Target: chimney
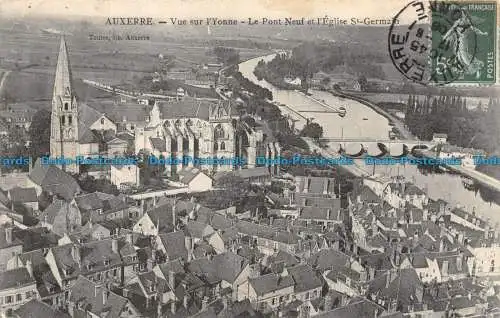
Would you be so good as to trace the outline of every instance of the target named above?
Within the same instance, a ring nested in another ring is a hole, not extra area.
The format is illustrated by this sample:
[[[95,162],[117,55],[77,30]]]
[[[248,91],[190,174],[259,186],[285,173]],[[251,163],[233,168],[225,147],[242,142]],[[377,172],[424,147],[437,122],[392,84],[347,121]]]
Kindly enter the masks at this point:
[[[126,242],[131,245],[133,246],[133,234],[131,233],[127,233],[126,236]]]
[[[174,301],[172,301],[170,305],[171,305],[170,310],[171,308],[171,313],[174,314],[176,313],[176,302]]]
[[[123,288],[122,291],[122,295],[125,299],[126,298],[128,297],[129,289],[127,288]]]
[[[472,296],[471,292],[469,292],[467,296],[469,301],[471,300]]]
[[[188,301],[189,299],[187,293],[185,293],[183,300],[183,304],[184,308],[187,308],[188,306]]]
[[[325,177],[323,184],[323,194],[328,194],[328,186],[329,180],[326,178]]]
[[[112,251],[114,254],[118,254],[118,240],[116,239],[112,239]]]
[[[204,310],[208,307],[208,303],[209,299],[207,296],[204,296],[202,302],[202,310]]]
[[[387,271],[386,278],[386,283],[385,288],[389,288],[389,286],[392,281],[392,270],[388,270],[390,271]]]
[[[173,271],[169,271],[168,280],[169,286],[173,291],[175,288],[175,272]]]
[[[108,296],[108,291],[105,289],[103,289],[102,294],[102,300],[104,306],[107,302]]]
[[[309,177],[306,177],[304,181],[304,186],[303,193],[308,193],[308,189],[310,184],[310,181]]]
[[[175,198],[174,201],[174,202],[172,206],[172,223],[174,228],[174,232],[176,229],[176,203],[177,203]]]
[[[269,225],[272,226],[274,219],[273,215],[272,217],[271,215],[269,218]]]
[[[374,267],[370,267],[369,270],[369,280],[371,280],[375,278],[375,269]]]
[[[448,262],[446,259],[444,262],[443,260],[441,272],[442,276],[448,276]]]
[[[157,309],[157,317],[160,318],[162,313],[162,304],[159,300],[158,302]]]
[[[99,294],[99,290],[100,290],[102,286],[99,284],[94,284],[94,296],[96,299],[99,295],[97,294]]]
[[[327,220],[330,220],[331,218],[331,209],[327,209]]]
[[[440,238],[442,239],[440,239],[439,252],[444,252],[445,248],[444,243],[444,239]]]
[[[34,277],[33,274],[33,268],[31,260],[27,260],[25,266],[27,270],[32,278]],[[16,259],[17,261],[17,257],[16,255]]]
[[[458,272],[459,271],[462,271],[463,263],[463,256],[461,251],[457,257],[456,263],[457,267]]]
[[[13,240],[12,237],[13,228],[9,226],[5,228],[5,232],[6,242],[9,244],[11,244]]]
[[[79,265],[81,265],[81,258],[80,247],[76,244],[74,244],[73,243],[71,253],[72,251],[72,257],[75,262]]]

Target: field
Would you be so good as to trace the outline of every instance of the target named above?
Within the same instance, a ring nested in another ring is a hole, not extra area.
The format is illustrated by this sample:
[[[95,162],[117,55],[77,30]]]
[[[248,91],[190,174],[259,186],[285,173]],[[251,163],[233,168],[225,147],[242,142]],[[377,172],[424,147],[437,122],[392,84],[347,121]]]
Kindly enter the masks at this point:
[[[157,35],[149,41],[90,41],[85,34],[72,33],[76,35],[66,37],[69,53],[71,68],[78,96],[84,99],[89,98],[102,97],[103,94],[95,90],[83,87],[81,80],[86,79],[102,82],[111,85],[120,85],[136,83],[138,79],[150,74],[159,69],[160,61],[159,55],[176,57],[175,66],[189,68],[200,64],[217,62],[215,56],[211,55],[211,44],[224,44],[225,39],[213,39],[208,41],[200,36],[199,39],[181,37],[176,39]],[[4,92],[16,101],[25,101],[45,99],[51,99],[53,80],[59,47],[59,36],[44,34],[37,31],[30,33],[0,29],[0,69],[13,70],[5,83]],[[267,54],[268,50],[250,47],[254,44],[242,43],[243,48],[238,48],[241,59],[246,59],[260,55]],[[240,44],[230,38],[229,43]]]

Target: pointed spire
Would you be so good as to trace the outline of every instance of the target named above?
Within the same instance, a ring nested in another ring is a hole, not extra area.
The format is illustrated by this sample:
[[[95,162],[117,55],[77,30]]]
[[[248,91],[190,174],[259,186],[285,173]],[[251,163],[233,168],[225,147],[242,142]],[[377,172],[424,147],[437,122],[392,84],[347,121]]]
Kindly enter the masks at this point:
[[[54,87],[54,96],[65,96],[63,95],[72,96],[72,80],[70,67],[67,48],[64,36],[61,39],[59,52],[56,70],[55,76]]]

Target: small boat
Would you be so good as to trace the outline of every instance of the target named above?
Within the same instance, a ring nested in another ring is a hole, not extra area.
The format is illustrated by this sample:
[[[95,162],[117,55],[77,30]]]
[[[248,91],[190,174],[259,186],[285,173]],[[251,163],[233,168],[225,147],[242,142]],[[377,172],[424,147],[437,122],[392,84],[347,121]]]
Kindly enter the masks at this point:
[[[338,112],[339,116],[344,117],[346,114],[346,108],[344,107],[339,107]]]
[[[368,118],[364,117],[363,120],[368,120]]]

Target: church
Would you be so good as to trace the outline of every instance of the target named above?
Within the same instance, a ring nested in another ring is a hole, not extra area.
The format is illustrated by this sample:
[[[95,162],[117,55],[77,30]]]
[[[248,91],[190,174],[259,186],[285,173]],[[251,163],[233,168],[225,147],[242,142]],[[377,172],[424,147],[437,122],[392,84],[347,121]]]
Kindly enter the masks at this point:
[[[52,101],[51,123],[50,154],[52,158],[65,158],[74,159],[78,156],[90,157],[99,155],[99,141],[96,135],[89,127],[89,123],[84,120],[89,107],[85,104],[79,102],[74,92],[72,80],[71,69],[68,56],[68,52],[65,40],[61,38],[59,52],[56,69]],[[73,164],[61,167],[66,171],[72,173],[79,173],[79,166]]]
[[[100,155],[124,155],[115,152],[111,153],[103,152],[99,145],[99,131],[111,131],[117,137],[125,133],[131,135],[133,152],[137,154],[142,153],[169,158],[180,158],[188,156],[192,158],[241,158],[248,163],[244,166],[228,165],[197,166],[197,168],[210,174],[220,171],[230,171],[245,168],[255,168],[257,156],[274,159],[280,156],[280,147],[269,130],[265,131],[265,125],[258,125],[255,119],[238,115],[231,105],[232,101],[181,96],[168,100],[156,100],[152,105],[135,102],[119,103],[112,101],[89,101],[91,106],[78,100],[74,91],[66,41],[62,37],[60,46],[55,77],[52,105],[51,134],[50,147],[51,157],[75,158],[77,156],[92,157]],[[175,174],[183,168],[193,167],[193,161],[185,165],[167,165],[165,170],[168,176]],[[72,173],[79,173],[79,165],[68,165],[63,169]],[[107,148],[112,149],[120,138],[109,138]],[[278,166],[268,167],[271,174],[278,173]]]

